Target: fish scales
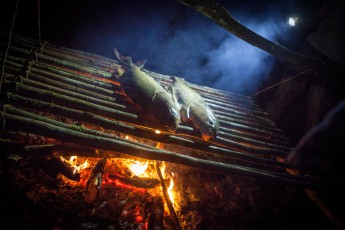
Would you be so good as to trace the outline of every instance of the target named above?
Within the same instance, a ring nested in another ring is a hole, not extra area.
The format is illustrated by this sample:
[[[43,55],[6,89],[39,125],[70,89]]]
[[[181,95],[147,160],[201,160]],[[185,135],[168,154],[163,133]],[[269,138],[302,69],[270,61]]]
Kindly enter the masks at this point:
[[[176,77],[172,77],[172,87],[177,99],[180,106],[180,110],[181,116],[183,121],[191,121],[195,127],[199,129],[202,135],[203,139],[207,140],[211,138],[215,138],[218,134],[219,130],[219,122],[217,118],[212,110],[206,103],[204,99],[198,93],[188,86],[184,79]]]
[[[173,98],[172,94],[167,92],[162,86],[151,77],[142,71],[141,69],[143,65],[138,66],[132,63],[131,57],[122,57],[115,49],[115,54],[119,61],[125,64],[126,68],[125,72],[119,76],[119,81],[123,90],[128,97],[143,110],[154,117],[163,125],[162,129],[168,128],[169,131],[174,132],[177,128],[180,122],[180,117],[178,104]]]

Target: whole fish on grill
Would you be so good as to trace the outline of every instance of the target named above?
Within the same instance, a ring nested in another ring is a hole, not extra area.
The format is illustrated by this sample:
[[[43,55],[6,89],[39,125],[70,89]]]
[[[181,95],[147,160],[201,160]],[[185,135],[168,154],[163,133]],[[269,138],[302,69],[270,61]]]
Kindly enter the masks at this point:
[[[119,81],[124,92],[130,99],[142,109],[146,112],[154,117],[172,132],[176,131],[180,121],[179,107],[177,103],[173,98],[171,94],[166,91],[162,86],[151,77],[142,71],[141,68],[144,66],[145,62],[143,62],[138,65],[133,63],[131,57],[121,56],[119,52],[114,48],[115,55],[119,61],[125,65],[125,71],[121,73],[119,71]]]
[[[219,122],[216,116],[210,107],[206,103],[204,99],[198,93],[188,86],[184,79],[176,77],[170,77],[173,81],[171,85],[170,89],[175,95],[180,106],[180,112],[182,121],[186,122],[188,121],[192,122],[195,127],[200,131],[203,139],[208,140],[211,138],[215,139],[217,137],[219,130]]]

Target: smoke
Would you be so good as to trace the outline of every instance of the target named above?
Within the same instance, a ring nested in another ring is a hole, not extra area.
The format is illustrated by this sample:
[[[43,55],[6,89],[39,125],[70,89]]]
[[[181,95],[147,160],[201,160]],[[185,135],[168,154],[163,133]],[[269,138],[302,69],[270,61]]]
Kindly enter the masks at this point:
[[[114,59],[113,48],[117,48],[122,55],[132,56],[133,61],[147,59],[146,69],[164,74],[183,77],[188,81],[194,83],[243,94],[249,94],[255,92],[263,81],[268,77],[273,67],[275,60],[273,56],[249,44],[234,36],[210,20],[191,9],[174,2],[166,1],[155,1],[150,5],[137,3],[135,7],[128,5],[112,6],[103,10],[100,15],[85,23],[75,34],[79,42],[80,49],[97,53]],[[244,25],[265,38],[275,41],[286,32],[283,21],[285,19],[282,12],[272,6],[260,11],[260,13],[255,13],[255,9],[248,10],[246,6],[230,9],[231,14]]]

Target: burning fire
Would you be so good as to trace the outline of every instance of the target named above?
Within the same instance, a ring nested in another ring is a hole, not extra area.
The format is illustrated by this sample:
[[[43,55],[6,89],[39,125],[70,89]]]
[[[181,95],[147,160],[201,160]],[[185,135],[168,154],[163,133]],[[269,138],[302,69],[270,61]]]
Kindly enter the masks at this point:
[[[139,161],[134,161],[134,163],[132,159],[128,165],[128,167],[133,174],[137,176],[156,178],[158,177],[156,171],[154,170],[148,170],[149,166],[149,165],[154,162],[145,161],[147,162]],[[174,179],[173,179],[175,175],[171,172],[169,173],[166,172],[166,165],[163,161],[160,167],[160,170],[164,180],[168,180],[169,181],[169,185],[167,186],[167,190],[169,197],[170,200],[174,207],[175,208],[179,207],[176,203],[176,193],[174,185],[175,184]],[[164,208],[167,209],[167,207]]]
[[[170,183],[168,189],[167,188],[168,194],[170,199],[172,204],[173,204],[174,208],[176,206],[174,202],[174,196],[175,194],[173,190],[174,188],[174,181],[172,177],[170,179]],[[173,173],[172,174],[173,176]]]
[[[72,168],[74,168],[73,174],[78,173],[83,169],[87,169],[85,168],[89,167],[89,165],[87,160],[81,164],[78,165],[78,161],[77,156],[71,156],[69,160],[68,160],[65,158],[61,156],[60,157],[61,161],[64,162],[68,163]]]
[[[148,167],[148,161],[144,162],[144,163],[139,161],[135,161],[135,162],[129,165],[129,168],[134,175],[139,176],[144,174]]]

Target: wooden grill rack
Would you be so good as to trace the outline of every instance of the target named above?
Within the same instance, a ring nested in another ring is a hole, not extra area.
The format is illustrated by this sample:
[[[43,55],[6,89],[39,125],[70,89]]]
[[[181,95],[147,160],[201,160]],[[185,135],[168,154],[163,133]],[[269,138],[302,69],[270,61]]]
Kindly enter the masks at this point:
[[[189,83],[190,86],[202,95],[208,104],[215,112],[220,122],[220,134],[216,141],[204,141],[190,124],[181,124],[175,133],[163,131],[159,134],[155,133],[159,126],[155,120],[144,113],[124,95],[119,84],[114,75],[121,66],[116,60],[89,53],[54,45],[47,42],[41,45],[35,40],[16,35],[12,39],[5,63],[5,72],[1,90],[1,108],[0,117],[2,132],[0,145],[4,148],[38,157],[40,153],[53,153],[61,149],[60,154],[68,154],[79,149],[78,153],[88,157],[111,157],[117,154],[126,154],[135,157],[176,163],[200,169],[248,177],[282,185],[297,186],[310,189],[319,188],[312,176],[294,175],[286,172],[297,168],[284,162],[285,157],[291,150],[291,146],[281,130],[275,126],[266,113],[248,97],[212,88]],[[54,144],[31,145],[17,140],[15,133],[29,133],[57,140]],[[171,82],[169,76],[144,70],[153,77],[160,80],[160,84],[165,85]],[[0,47],[2,63],[7,45],[3,34]],[[164,148],[157,148],[158,144]],[[132,137],[127,139],[128,134]]]

